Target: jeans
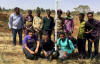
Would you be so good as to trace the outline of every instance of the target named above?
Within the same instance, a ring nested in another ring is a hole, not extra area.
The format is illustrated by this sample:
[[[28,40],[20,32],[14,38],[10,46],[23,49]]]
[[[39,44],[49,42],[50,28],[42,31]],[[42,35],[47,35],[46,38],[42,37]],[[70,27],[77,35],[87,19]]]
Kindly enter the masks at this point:
[[[95,41],[94,42],[94,48],[95,52],[94,50],[94,56],[98,55],[99,42],[99,37],[96,37]],[[88,53],[90,57],[92,54],[92,44],[88,39]]]
[[[13,45],[16,45],[16,36],[18,32],[19,38],[19,44],[22,45],[22,29],[12,29],[13,42]]]

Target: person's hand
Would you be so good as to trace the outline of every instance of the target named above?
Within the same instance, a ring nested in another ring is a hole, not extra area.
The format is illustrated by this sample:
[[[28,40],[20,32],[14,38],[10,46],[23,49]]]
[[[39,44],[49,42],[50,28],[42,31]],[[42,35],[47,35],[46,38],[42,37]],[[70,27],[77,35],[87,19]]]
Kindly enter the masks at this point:
[[[38,51],[38,49],[36,49],[35,52],[36,54]]]
[[[30,54],[35,54],[35,52],[31,51],[30,50]]]
[[[87,34],[89,34],[89,32],[84,32]]]
[[[12,31],[11,27],[9,30],[10,31]]]
[[[44,55],[47,57],[48,56],[47,52],[44,51]]]

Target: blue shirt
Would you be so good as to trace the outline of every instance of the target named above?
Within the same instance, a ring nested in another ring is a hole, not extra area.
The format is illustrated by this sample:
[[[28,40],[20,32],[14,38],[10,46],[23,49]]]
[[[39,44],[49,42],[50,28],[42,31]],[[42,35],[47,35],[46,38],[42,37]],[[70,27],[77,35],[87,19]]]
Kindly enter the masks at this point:
[[[69,39],[67,38],[66,37],[65,41],[62,41],[60,37],[57,41],[57,46],[60,46],[62,51],[64,51],[68,53],[72,53],[74,49],[75,49],[73,44],[71,40],[67,40]],[[68,45],[68,41],[69,41],[69,47]],[[70,46],[70,50],[69,48]]]
[[[20,13],[17,17],[15,13],[12,13],[10,16],[8,24],[9,25],[9,29],[13,28],[14,29],[22,29],[23,27],[24,21],[23,23],[22,15]]]

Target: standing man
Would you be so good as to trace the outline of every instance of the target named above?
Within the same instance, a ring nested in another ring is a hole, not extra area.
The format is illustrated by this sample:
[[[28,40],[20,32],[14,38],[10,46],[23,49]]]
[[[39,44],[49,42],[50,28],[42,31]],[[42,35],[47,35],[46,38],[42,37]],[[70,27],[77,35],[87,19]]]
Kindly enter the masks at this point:
[[[42,38],[42,33],[43,21],[41,16],[39,15],[41,14],[40,10],[37,10],[37,16],[34,17],[33,23],[33,27],[35,31],[37,36],[38,36],[39,40],[43,39]]]
[[[23,22],[22,15],[20,13],[20,8],[16,7],[15,9],[14,7],[14,13],[11,14],[9,20],[9,21],[8,23],[9,27],[10,32],[12,29],[13,40],[13,44],[15,47],[16,43],[16,35],[18,32],[19,36],[19,44],[22,45],[22,34]]]
[[[85,58],[85,52],[86,54],[85,47],[86,42],[85,35],[85,23],[84,18],[85,14],[84,13],[80,13],[79,16],[80,26],[78,35],[77,39],[78,43],[78,48],[79,58]]]
[[[86,28],[85,26],[86,31],[85,29],[86,33],[85,31],[86,35],[86,36],[88,40],[88,52],[90,59],[92,56],[92,44],[94,41],[94,49],[95,49],[93,57],[95,58],[98,54],[99,40],[100,26],[100,22],[98,20],[94,19],[93,14],[92,12],[88,12],[87,14],[88,20],[86,23]]]
[[[25,18],[24,22],[24,26],[25,30],[23,31],[25,31],[25,35],[28,35],[28,31],[27,33],[28,30],[33,30],[33,25],[32,27],[33,21],[32,10],[28,10],[28,14]]]
[[[59,32],[64,32],[63,23],[64,25],[64,18],[61,17],[62,13],[62,10],[57,10],[57,17],[58,15],[57,20],[57,31],[58,35],[57,36],[61,33]]]
[[[47,16],[43,18],[43,33],[48,33],[49,37],[50,39],[51,37],[51,35],[54,28],[54,23],[55,25],[54,20],[54,19],[51,15],[51,11],[49,10],[45,11],[47,12]]]

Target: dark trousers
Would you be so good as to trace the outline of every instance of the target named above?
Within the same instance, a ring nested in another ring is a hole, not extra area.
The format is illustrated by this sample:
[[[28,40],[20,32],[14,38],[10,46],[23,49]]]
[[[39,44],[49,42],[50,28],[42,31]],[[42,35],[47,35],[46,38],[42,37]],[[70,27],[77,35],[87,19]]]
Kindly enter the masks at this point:
[[[16,36],[18,32],[19,38],[19,44],[22,45],[22,29],[12,29],[13,41],[13,45],[16,45]]]
[[[35,59],[33,58],[37,55],[33,54],[35,55],[31,54],[30,53],[30,52],[24,48],[23,51],[27,59]],[[34,48],[30,48],[30,50],[34,51],[36,49]]]
[[[98,55],[99,42],[99,37],[96,37],[94,43],[94,51],[95,49],[94,54],[95,56]],[[92,44],[88,39],[88,53],[90,57],[92,54]]]
[[[86,44],[86,39],[78,39],[78,44],[77,42],[78,50],[79,54],[83,56],[86,54],[85,46]]]

